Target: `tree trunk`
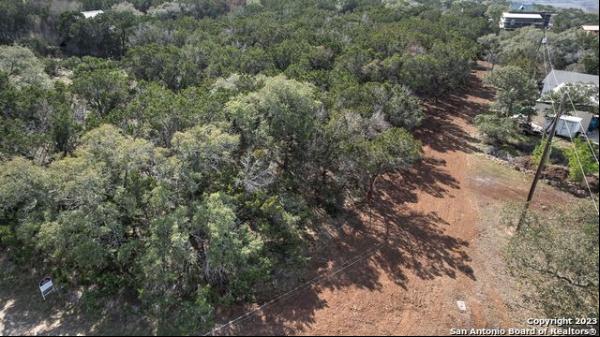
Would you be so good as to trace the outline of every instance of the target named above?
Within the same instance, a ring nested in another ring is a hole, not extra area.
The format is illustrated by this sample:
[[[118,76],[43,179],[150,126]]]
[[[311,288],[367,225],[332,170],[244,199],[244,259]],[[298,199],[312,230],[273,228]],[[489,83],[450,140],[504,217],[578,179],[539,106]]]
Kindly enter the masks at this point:
[[[375,174],[369,179],[369,184],[366,199],[368,204],[371,205],[375,188],[375,183],[378,176],[379,175]]]

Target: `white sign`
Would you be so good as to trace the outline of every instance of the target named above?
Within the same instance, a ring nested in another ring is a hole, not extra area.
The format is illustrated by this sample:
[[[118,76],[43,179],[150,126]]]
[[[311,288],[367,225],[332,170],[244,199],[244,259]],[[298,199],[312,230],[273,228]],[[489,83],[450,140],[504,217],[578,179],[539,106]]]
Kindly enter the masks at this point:
[[[39,286],[40,291],[43,298],[45,300],[47,295],[54,291],[53,282],[51,278],[50,277],[46,277],[40,281]]]

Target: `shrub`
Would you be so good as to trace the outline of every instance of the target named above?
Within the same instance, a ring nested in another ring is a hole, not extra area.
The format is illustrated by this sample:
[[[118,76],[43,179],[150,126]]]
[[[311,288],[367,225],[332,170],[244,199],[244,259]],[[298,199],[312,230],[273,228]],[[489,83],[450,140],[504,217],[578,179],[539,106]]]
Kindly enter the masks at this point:
[[[523,220],[521,230],[512,237],[507,248],[507,257],[511,273],[532,290],[531,295],[524,298],[549,317],[598,317],[598,218],[593,207],[587,204],[569,212],[558,211],[551,214],[530,212]],[[520,217],[517,213],[510,217],[517,222]]]
[[[493,145],[497,145],[506,142],[516,135],[517,131],[517,125],[514,119],[500,117],[494,114],[482,114],[475,117],[475,122],[480,131],[483,135],[486,142]]]
[[[567,162],[564,151],[556,146],[552,145],[550,151],[548,161],[553,164],[564,164]],[[546,143],[545,141],[541,141],[535,148],[532,153],[532,159],[535,164],[539,164],[540,162],[544,147]]]
[[[599,167],[587,143],[580,139],[576,139],[573,144],[573,147],[567,149],[566,154],[568,160],[569,174],[569,178],[574,181],[579,182],[583,181],[584,173],[586,176],[594,173],[598,173]]]

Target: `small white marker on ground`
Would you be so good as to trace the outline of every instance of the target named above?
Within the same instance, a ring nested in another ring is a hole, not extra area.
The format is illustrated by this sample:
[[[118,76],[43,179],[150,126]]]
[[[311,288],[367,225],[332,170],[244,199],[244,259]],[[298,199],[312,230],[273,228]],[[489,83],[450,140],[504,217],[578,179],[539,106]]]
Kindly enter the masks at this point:
[[[460,300],[455,303],[457,303],[457,307],[458,307],[460,311],[465,312],[467,308],[466,309],[466,305],[464,301],[460,301]]]

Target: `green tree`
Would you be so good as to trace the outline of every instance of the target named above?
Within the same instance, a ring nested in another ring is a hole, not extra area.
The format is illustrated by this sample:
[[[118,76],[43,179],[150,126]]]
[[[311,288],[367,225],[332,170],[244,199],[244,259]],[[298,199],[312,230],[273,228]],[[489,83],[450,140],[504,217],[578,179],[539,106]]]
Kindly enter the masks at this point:
[[[72,86],[73,92],[85,99],[91,108],[97,113],[100,118],[106,117],[110,111],[124,104],[129,95],[129,81],[127,76],[123,71],[116,69],[99,69],[88,72],[80,73],[74,80]]]
[[[475,55],[465,45],[458,42],[454,44],[435,43],[429,52],[413,56],[405,54],[401,71],[401,78],[404,83],[418,94],[434,97],[443,97],[451,91],[464,86],[470,72],[471,62]]]
[[[498,25],[503,12],[505,12],[510,5],[511,4],[507,1],[492,1],[488,6],[486,10],[485,14],[488,18],[492,20],[492,24],[494,25]]]
[[[235,173],[236,155],[239,145],[239,136],[227,133],[214,125],[202,125],[190,129],[184,132],[178,132],[173,137],[172,144],[175,155],[182,163],[180,176],[184,184],[183,190],[188,191],[191,199],[199,193],[226,187],[231,180]]]
[[[256,74],[274,69],[273,63],[270,56],[261,48],[254,47],[250,48],[243,53],[240,59],[240,68],[243,73],[252,74]]]
[[[190,224],[184,208],[180,208],[166,214],[158,215],[149,223],[149,235],[144,245],[144,252],[139,261],[141,273],[139,290],[141,299],[150,307],[152,312],[158,319],[160,333],[196,333],[201,329],[208,329],[212,320],[212,307],[207,301],[207,290],[199,286],[201,267],[198,263],[197,254],[189,239],[189,232]],[[151,208],[163,209],[163,205],[154,203],[164,202],[158,192],[153,195],[151,201]]]
[[[37,15],[43,13],[42,7],[35,3],[23,1],[2,1],[0,4],[0,44],[11,44],[15,42],[33,30],[34,23],[38,17]]]
[[[129,68],[136,78],[148,81],[156,81],[162,83],[171,89],[176,90],[186,87],[189,77],[194,75],[193,73],[185,74],[186,69],[185,60],[182,56],[180,49],[172,45],[162,46],[156,44],[142,45],[131,49],[127,54],[125,61]]]
[[[204,276],[209,283],[227,291],[232,300],[242,298],[247,298],[251,293],[253,283],[265,279],[268,275],[269,260],[262,257],[263,242],[256,234],[252,232],[248,224],[240,223],[228,197],[222,193],[215,193],[206,196],[203,202],[196,210],[192,222],[193,237],[198,245],[202,245],[205,256],[203,268]]]
[[[398,127],[403,127],[410,130],[420,125],[424,117],[424,113],[421,104],[421,100],[417,97],[406,87],[401,85],[388,83],[382,84],[372,82],[361,85],[348,85],[341,89],[336,88],[332,91],[336,92],[335,104],[340,108],[353,110],[360,113],[361,117],[377,119],[381,117],[387,122],[393,126]]]
[[[90,55],[90,56],[119,58],[125,55],[128,47],[128,40],[138,20],[137,16],[130,12],[126,11],[107,11],[92,18],[85,18],[82,13],[74,12],[66,12],[61,14],[60,20],[58,26],[62,41],[63,50],[69,54],[79,56]]]
[[[503,117],[509,117],[514,114],[521,113],[525,108],[533,105],[538,93],[535,82],[521,69],[515,66],[505,66],[493,72],[486,78],[486,82],[496,88],[496,94],[494,107],[498,114]]]
[[[182,96],[170,90],[157,82],[143,82],[138,84],[135,95],[125,107],[116,110],[111,113],[109,119],[114,123],[120,126],[128,133],[135,137],[141,137],[152,141],[157,145],[165,147],[170,147],[173,136],[177,131],[183,130],[194,125],[192,115],[193,111],[187,108],[184,103]]]
[[[501,41],[500,37],[496,34],[490,34],[482,36],[477,41],[483,46],[486,60],[487,61],[492,64],[491,71],[493,72],[495,66],[498,61],[499,57],[499,53],[501,52],[500,45],[500,41]]]
[[[9,253],[25,262],[34,255],[36,244],[34,238],[39,229],[44,217],[43,208],[51,202],[48,192],[48,175],[42,168],[23,158],[17,157],[9,161],[0,163],[0,246],[6,247]]]
[[[35,160],[40,163],[47,163],[53,153],[57,151],[68,153],[72,151],[77,137],[79,128],[75,120],[71,107],[72,97],[61,82],[57,82],[53,88],[45,88],[35,84],[30,86],[18,87],[10,82],[8,77],[0,71],[0,156],[21,155]]]
[[[580,9],[576,8],[567,8],[565,9],[561,9],[553,18],[553,25],[552,27],[553,31],[560,32],[572,28],[576,27],[580,27],[587,24],[598,24],[599,21],[597,13],[588,13]]]
[[[481,114],[475,117],[475,122],[479,130],[485,136],[485,141],[493,145],[499,145],[507,142],[517,135],[517,122],[513,119],[499,116],[495,113],[488,113],[486,114]]]
[[[389,172],[408,168],[420,158],[421,146],[407,131],[399,128],[390,128],[372,139],[366,139],[348,144],[348,152],[349,160],[355,163],[358,171],[351,174],[356,176],[366,194],[365,199],[369,202],[371,202],[375,189],[376,180],[383,174]]]
[[[18,87],[36,85],[49,88],[51,84],[48,76],[44,71],[45,68],[43,62],[36,57],[30,49],[16,45],[14,46],[0,46],[0,71],[1,71],[8,75],[10,82]]]
[[[316,98],[314,87],[307,84],[287,79],[283,75],[265,79],[263,87],[255,92],[239,96],[227,103],[226,110],[232,121],[235,128],[239,129],[241,133],[241,144],[244,149],[269,149],[273,154],[273,158],[286,173],[297,169],[310,159],[305,156],[317,129],[317,120],[321,111],[322,105]]]
[[[409,130],[414,128],[420,125],[425,116],[421,105],[421,101],[409,91],[406,87],[395,85],[391,88],[389,100],[384,105],[383,110],[392,125],[396,127],[403,127]]]
[[[599,58],[598,45],[596,45],[592,52],[587,52],[582,59],[581,63],[582,62],[584,66],[584,72],[597,75],[599,74]]]
[[[564,150],[558,147],[553,145],[550,150],[547,160],[551,163],[557,164],[561,164],[565,162]],[[532,158],[533,162],[537,165],[541,162],[541,155],[542,157],[544,146],[545,148],[546,141],[542,141],[535,147],[532,153]]]
[[[511,63],[515,58],[522,57],[530,59],[535,59],[543,34],[544,33],[533,27],[525,27],[511,32],[501,32],[497,35],[500,39],[500,52],[499,57],[502,64],[507,65]],[[550,32],[548,36],[552,37],[553,36]]]

